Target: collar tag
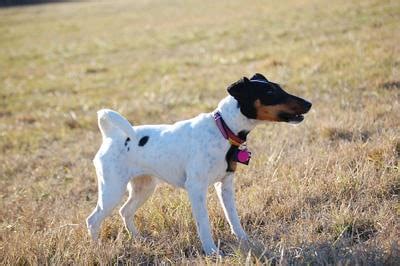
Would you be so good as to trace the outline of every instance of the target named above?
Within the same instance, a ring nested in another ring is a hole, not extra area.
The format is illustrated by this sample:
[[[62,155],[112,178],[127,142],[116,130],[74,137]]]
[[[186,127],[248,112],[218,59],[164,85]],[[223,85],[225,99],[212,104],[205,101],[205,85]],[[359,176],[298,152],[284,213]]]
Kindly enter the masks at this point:
[[[248,148],[242,149],[244,150],[237,149],[234,156],[234,161],[247,165],[248,165],[251,158],[251,152],[246,149]]]
[[[228,140],[231,145],[236,147],[233,158],[233,161],[247,165],[248,165],[251,157],[251,152],[247,150],[246,140],[241,139],[240,137],[234,134],[226,124],[223,119],[220,113],[216,111],[213,115],[217,126],[224,138]]]

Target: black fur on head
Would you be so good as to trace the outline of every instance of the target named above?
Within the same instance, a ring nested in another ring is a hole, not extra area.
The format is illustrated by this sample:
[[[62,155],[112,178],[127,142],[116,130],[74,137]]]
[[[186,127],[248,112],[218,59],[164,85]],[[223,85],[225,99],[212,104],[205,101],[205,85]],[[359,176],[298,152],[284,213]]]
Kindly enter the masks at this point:
[[[254,106],[254,102],[259,99],[263,105],[273,105],[282,103],[285,101],[289,94],[286,93],[278,84],[268,81],[262,74],[256,73],[250,80],[245,77],[234,83],[228,87],[228,93],[232,96],[238,101],[241,112],[247,117],[252,119],[256,119],[256,110]]]
[[[262,74],[257,73],[250,79],[244,77],[228,87],[228,93],[235,98],[238,102],[239,107],[241,111],[247,118],[254,119],[259,119],[257,113],[260,109],[258,111],[255,105],[256,101],[264,107],[264,112],[266,107],[277,105],[286,105],[287,108],[282,108],[282,112],[275,115],[278,116],[275,121],[281,121],[292,120],[286,116],[289,115],[306,113],[311,107],[312,104],[298,97],[289,94],[282,89],[279,84],[268,81]]]
[[[268,81],[262,74],[258,73],[254,74],[252,78],[249,80],[255,81],[259,81],[268,82]]]

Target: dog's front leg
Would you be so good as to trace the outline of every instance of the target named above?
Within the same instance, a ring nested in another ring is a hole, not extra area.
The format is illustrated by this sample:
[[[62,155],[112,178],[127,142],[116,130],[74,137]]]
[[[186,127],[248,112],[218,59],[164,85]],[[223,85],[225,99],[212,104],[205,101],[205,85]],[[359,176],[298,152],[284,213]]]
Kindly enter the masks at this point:
[[[189,177],[185,185],[186,190],[188,191],[188,195],[191,203],[192,208],[192,212],[196,223],[197,231],[201,241],[204,252],[208,255],[210,255],[217,252],[217,248],[212,238],[211,230],[210,225],[207,208],[206,201],[206,197],[207,189],[208,185],[198,180],[202,180],[195,177]]]
[[[239,216],[238,215],[235,204],[234,186],[233,181],[234,173],[229,173],[222,181],[214,184],[217,194],[224,212],[227,219],[230,225],[232,233],[237,236],[239,240],[248,240],[248,237],[241,225]]]

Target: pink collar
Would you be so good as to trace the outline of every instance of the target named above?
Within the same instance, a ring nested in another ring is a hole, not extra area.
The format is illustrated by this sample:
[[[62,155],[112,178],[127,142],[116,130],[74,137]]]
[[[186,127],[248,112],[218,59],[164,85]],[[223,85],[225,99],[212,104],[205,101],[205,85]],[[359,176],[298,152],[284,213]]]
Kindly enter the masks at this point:
[[[238,136],[233,133],[231,129],[227,126],[222,117],[220,113],[221,112],[214,112],[213,116],[217,126],[219,129],[224,138],[228,140],[232,146],[233,145],[239,147],[246,142],[246,141],[242,139]]]

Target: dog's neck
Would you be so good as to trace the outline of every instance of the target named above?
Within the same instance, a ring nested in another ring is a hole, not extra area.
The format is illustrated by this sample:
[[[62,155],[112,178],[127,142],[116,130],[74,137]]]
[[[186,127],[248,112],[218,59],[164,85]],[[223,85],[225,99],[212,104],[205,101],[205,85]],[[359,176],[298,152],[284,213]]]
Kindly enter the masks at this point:
[[[245,131],[249,132],[258,124],[256,120],[247,118],[240,110],[237,100],[231,96],[227,96],[218,104],[217,111],[219,111],[223,119],[229,128],[237,135],[240,131]]]

